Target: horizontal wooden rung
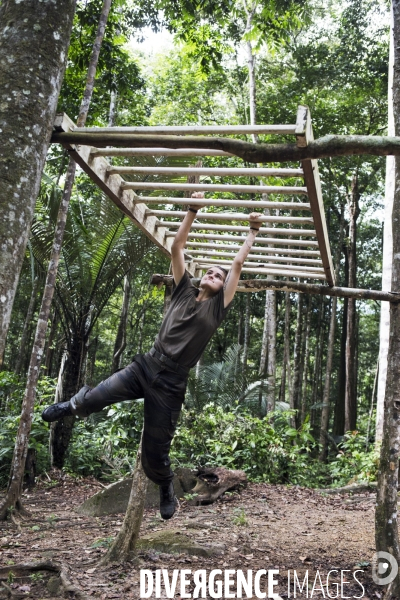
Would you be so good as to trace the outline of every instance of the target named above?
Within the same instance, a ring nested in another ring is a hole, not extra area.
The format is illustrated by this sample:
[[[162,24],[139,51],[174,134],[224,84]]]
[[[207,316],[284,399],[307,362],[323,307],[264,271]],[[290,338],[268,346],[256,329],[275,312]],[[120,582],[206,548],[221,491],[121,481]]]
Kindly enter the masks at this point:
[[[261,234],[278,235],[303,236],[306,237],[315,237],[316,233],[315,230],[307,229],[296,229],[272,228],[267,228],[261,227],[259,231]],[[232,232],[248,232],[250,228],[245,226],[221,225],[204,223],[192,223],[191,230],[199,229],[200,230],[208,230]],[[158,221],[158,225],[163,227],[178,228],[181,224],[181,222]]]
[[[254,245],[253,243],[253,250],[265,254],[279,254],[288,255],[288,259],[292,256],[302,256],[306,257],[309,256],[320,257],[320,252],[315,250],[305,250],[270,247],[266,248],[257,246],[257,238]],[[186,251],[191,253],[192,249],[199,249],[203,248],[208,249],[238,251],[241,247],[241,246],[234,244],[213,243],[201,242],[194,242],[188,241],[186,244]],[[238,238],[234,237],[236,241]]]
[[[291,202],[255,200],[211,199],[180,198],[157,196],[158,197],[148,196],[136,196],[134,202],[143,202],[147,204],[168,204],[206,206],[237,207],[261,209],[266,208],[274,210],[297,210],[312,211],[309,203]]]
[[[318,247],[318,242],[311,240],[300,240],[276,238],[267,238],[257,237],[256,240],[257,245],[282,245],[290,247]],[[215,240],[227,241],[244,242],[247,237],[239,236],[235,236],[227,234],[217,234],[195,233],[188,233],[188,239]],[[166,230],[164,234],[166,238],[176,236],[176,232]]]
[[[318,274],[324,274],[324,268],[310,267],[301,265],[296,265],[272,264],[260,264],[254,265],[252,262],[244,262],[244,267],[271,268],[282,269],[283,271],[290,270],[297,268],[305,272],[313,273]],[[195,260],[201,265],[206,264],[218,264],[222,266],[231,266],[233,261],[217,259],[200,258]]]
[[[298,268],[294,267],[293,270],[285,270],[280,268],[276,269],[272,268],[260,268],[255,266],[253,267],[243,267],[242,270],[243,273],[247,272],[249,273],[271,275],[286,277],[291,277],[307,279],[313,279],[326,280],[325,274],[319,273],[310,273],[303,271],[299,266]],[[209,268],[207,264],[203,265],[199,263],[198,268],[205,270]],[[213,264],[217,265],[221,263],[215,262]],[[226,265],[221,264],[222,267]]]
[[[216,212],[214,213],[198,212],[196,217],[197,219],[229,221],[249,221],[249,214],[241,213],[220,213]],[[259,221],[269,223],[308,224],[313,225],[313,219],[305,217],[273,216],[262,215],[259,219]],[[167,217],[182,218],[187,215],[187,211],[181,211],[159,210],[148,209],[146,214],[151,214],[151,215]]]
[[[184,183],[128,182],[124,181],[121,185],[121,189],[144,190],[164,190],[189,191],[194,192],[198,191],[211,192],[220,191],[224,192],[270,194],[286,194],[307,195],[307,188],[303,187],[283,186],[238,185],[224,184],[194,184]]]
[[[299,257],[283,256],[272,256],[260,254],[249,254],[246,260],[268,261],[266,262],[274,261],[282,263],[299,263],[307,265],[318,265],[322,266],[322,261],[319,259],[308,259]],[[214,257],[214,260],[218,260],[220,257],[233,259],[235,257],[235,253],[220,251],[216,251],[196,250],[188,249],[185,251],[188,255],[195,256]],[[196,260],[202,261],[202,258],[196,258]]]
[[[155,148],[91,148],[91,156],[226,156],[230,157],[235,155],[222,151],[211,149],[179,148],[181,149]]]
[[[190,175],[199,176],[234,176],[257,177],[302,177],[303,173],[302,169],[278,168],[226,168],[224,167],[216,168],[174,167],[165,167],[111,166],[107,170],[109,175],[118,174],[141,174],[171,176],[186,176]]]
[[[215,134],[220,135],[261,134],[294,135],[296,130],[296,125],[291,125],[285,124],[283,125],[259,125],[255,126],[251,125],[219,126],[195,126],[191,125],[185,126],[136,126],[114,127],[75,127],[73,132],[98,133],[120,133],[146,135],[211,135]]]

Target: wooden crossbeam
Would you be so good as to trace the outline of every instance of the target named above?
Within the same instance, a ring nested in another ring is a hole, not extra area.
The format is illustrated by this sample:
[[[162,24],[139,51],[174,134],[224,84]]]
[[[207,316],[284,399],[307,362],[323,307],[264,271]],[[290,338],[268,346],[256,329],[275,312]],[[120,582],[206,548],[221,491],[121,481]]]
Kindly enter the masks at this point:
[[[257,246],[257,239],[256,242],[253,246],[253,249],[260,253],[267,254],[279,254],[291,256],[311,256],[320,257],[320,251],[291,249],[274,247],[268,247],[266,248]],[[188,241],[186,244],[187,251],[191,252],[193,248],[210,248],[220,250],[229,250],[238,251],[241,247],[240,245],[200,242],[192,242]]]
[[[247,261],[247,258],[244,264],[244,268],[255,269],[257,270],[248,272],[260,272],[259,269],[269,268],[272,269],[281,269],[285,274],[288,270],[292,271],[296,269],[296,268],[304,272],[308,273],[310,277],[314,275],[320,275],[324,279],[326,278],[324,273],[324,269],[322,268],[295,265],[273,264],[274,263],[263,265],[265,264],[257,264]],[[228,267],[228,268],[232,266],[232,261],[221,259],[198,258],[197,260],[199,265],[207,265],[214,264]]]
[[[203,220],[239,221],[248,222],[249,220],[249,214],[243,213],[222,213],[214,212],[216,213],[198,212],[196,219]],[[258,220],[267,223],[283,223],[299,225],[300,224],[308,224],[313,225],[313,219],[308,217],[272,216],[266,216],[261,216]],[[159,210],[153,209],[148,209],[148,214],[152,214],[157,216],[182,218],[186,215],[186,211]]]
[[[276,265],[279,268],[272,268],[264,267],[266,268],[248,267],[246,266],[242,268],[242,273],[251,273],[263,275],[271,275],[307,279],[313,279],[326,280],[326,277],[324,273],[310,273],[303,270],[301,266],[295,267],[291,270],[282,270],[281,266]],[[205,269],[209,268],[209,264],[217,265],[219,264],[225,268],[228,266],[224,265],[221,261],[216,261],[205,264],[198,263],[199,269]]]
[[[195,192],[199,191],[210,192],[228,192],[252,194],[276,194],[299,195],[307,195],[307,188],[303,187],[283,186],[240,185],[223,184],[206,184],[202,183],[198,184],[181,183],[147,182],[125,182],[122,185],[122,189],[141,190],[149,190],[186,191]]]
[[[256,237],[256,245],[262,244],[271,245],[283,245],[289,247],[313,247],[318,248],[318,242],[313,240],[301,240],[278,238],[268,238]],[[238,243],[244,243],[246,236],[235,236],[227,234],[221,234],[188,233],[188,239],[202,239],[228,241],[234,241]],[[168,237],[175,237],[177,232],[168,231],[164,234]],[[249,228],[241,228],[247,232]]]
[[[186,176],[190,175],[201,176],[234,176],[257,177],[302,177],[303,173],[302,169],[276,168],[214,168],[170,167],[164,167],[160,166],[155,167],[129,166],[110,166],[108,169],[109,174],[134,175],[139,174],[173,176]]]
[[[160,148],[154,148],[92,148],[90,153],[94,156],[118,156],[122,157],[137,156],[214,156],[224,156],[229,157],[234,156],[233,154],[219,150],[209,149],[210,150],[183,148],[178,149]]]
[[[113,133],[151,135],[219,135],[263,134],[290,135],[295,135],[297,124],[293,125],[258,125],[214,126],[141,126],[137,127],[133,126],[119,127],[74,127],[73,131],[77,132],[94,133]]]
[[[260,209],[267,208],[273,210],[311,211],[311,207],[309,203],[275,201],[253,200],[243,200],[221,199],[208,198],[199,200],[191,198],[181,198],[158,196],[136,196],[136,201],[148,204],[165,204],[188,205],[188,204],[202,206],[229,207],[236,207]]]
[[[319,259],[309,259],[301,257],[285,256],[272,256],[261,254],[249,254],[246,260],[253,261],[264,261],[268,263],[272,261],[290,264],[292,263],[309,264],[319,265],[322,266],[322,261]],[[233,260],[236,254],[235,252],[229,252],[216,250],[212,251],[187,249],[187,254],[198,256],[197,261],[202,262],[202,257],[215,257],[215,259],[224,258],[230,258]]]
[[[259,230],[260,234],[279,235],[293,236],[314,237],[316,236],[316,231],[309,229],[297,229],[271,228],[261,227]],[[221,225],[201,223],[202,224],[194,222],[191,227],[191,231],[196,229],[203,230],[224,231],[229,232],[248,232],[249,227],[243,226]],[[181,222],[163,221],[158,221],[162,227],[179,228]],[[261,240],[258,236],[257,241]]]

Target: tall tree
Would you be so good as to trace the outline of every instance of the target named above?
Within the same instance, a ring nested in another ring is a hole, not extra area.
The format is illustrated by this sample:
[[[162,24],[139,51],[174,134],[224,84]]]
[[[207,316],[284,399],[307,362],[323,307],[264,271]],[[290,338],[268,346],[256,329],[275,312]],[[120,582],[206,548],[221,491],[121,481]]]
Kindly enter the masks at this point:
[[[56,3],[37,0],[17,1],[0,2],[0,75],[1,105],[0,128],[0,237],[1,241],[0,262],[0,367],[2,361],[15,293],[23,260],[45,160],[55,117],[60,88],[64,72],[75,7],[75,0],[61,0]]]
[[[46,279],[30,362],[26,387],[22,404],[21,417],[16,438],[7,493],[0,507],[0,519],[4,521],[10,508],[20,512],[24,511],[21,501],[21,494],[25,462],[27,454],[33,415],[33,409],[41,363],[44,350],[48,321],[60,256],[68,210],[75,175],[76,163],[71,159],[67,172],[64,191],[59,208],[53,243]],[[100,16],[98,29],[89,66],[87,79],[79,116],[78,125],[83,126],[85,122],[94,86],[94,80],[100,49],[111,4],[111,0],[104,0],[102,12]]]
[[[391,286],[393,246],[392,241],[392,211],[395,188],[395,158],[389,155],[386,159],[385,211],[384,220],[383,251],[382,270],[382,290],[390,290]],[[381,303],[380,326],[380,334],[379,361],[377,395],[376,424],[376,442],[379,443],[382,439],[384,417],[383,413],[386,383],[387,363],[387,357],[389,345],[390,308],[388,303]],[[393,108],[393,67],[394,59],[393,36],[393,14],[391,14],[390,41],[389,59],[388,80],[388,136],[395,136]]]

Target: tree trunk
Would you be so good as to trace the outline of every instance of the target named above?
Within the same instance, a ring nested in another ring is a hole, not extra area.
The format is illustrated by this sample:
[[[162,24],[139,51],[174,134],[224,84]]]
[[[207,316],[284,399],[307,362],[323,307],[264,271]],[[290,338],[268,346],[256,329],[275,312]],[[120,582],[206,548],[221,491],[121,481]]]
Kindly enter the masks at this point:
[[[315,340],[316,345],[315,352],[315,357],[313,377],[312,398],[311,403],[312,407],[311,418],[311,423],[314,431],[315,430],[317,410],[316,410],[315,406],[318,402],[320,387],[320,378],[322,358],[323,331],[324,307],[325,307],[323,298],[321,298],[318,317]]]
[[[61,382],[60,388],[55,400],[59,402],[64,402],[69,400],[80,388],[83,382],[83,372],[82,365],[84,364],[87,350],[87,340],[82,333],[85,327],[84,321],[80,326],[73,339],[68,350],[65,363],[61,363],[59,378]],[[52,466],[60,469],[63,467],[66,453],[69,445],[75,420],[75,417],[67,417],[51,424],[50,429],[50,446],[51,462]]]
[[[25,462],[28,446],[33,414],[33,408],[44,348],[48,321],[58,267],[67,215],[76,168],[75,162],[71,160],[68,168],[63,195],[59,209],[44,291],[36,331],[22,407],[22,413],[16,439],[8,488],[5,498],[0,508],[0,519],[5,519],[9,508],[14,508],[21,511],[22,507],[20,496]],[[100,46],[103,38],[111,2],[111,0],[104,0],[102,11],[88,71],[85,90],[78,121],[78,126],[83,126],[87,115],[87,111],[94,86],[94,77],[99,55]],[[58,448],[53,448],[53,455],[57,457],[57,466],[63,466],[58,459],[63,454],[58,452]],[[50,28],[48,21],[44,26],[46,30]],[[57,7],[57,19],[59,19],[59,14],[60,7]],[[63,436],[60,445],[65,441]],[[62,428],[62,422],[57,424]],[[53,30],[52,35],[56,37]],[[69,423],[66,429],[70,428]]]
[[[0,89],[3,90],[0,121],[0,196],[2,203],[0,217],[0,237],[2,241],[0,256],[0,362],[3,356],[15,293],[23,261],[43,169],[55,117],[59,92],[63,77],[76,0],[60,0],[56,2],[42,2],[38,0],[27,0],[23,2],[1,2],[0,7],[0,55],[4,58],[0,63]]]
[[[264,324],[261,351],[259,371],[259,376],[263,378],[266,374],[267,383],[266,394],[267,412],[271,411],[275,409],[275,382],[276,360],[276,296],[275,292],[271,290],[267,290],[265,300]]]
[[[268,290],[266,293],[266,310],[268,321],[268,343],[267,366],[267,390],[266,394],[267,400],[267,408],[269,412],[275,410],[275,394],[276,372],[276,293],[272,290]]]
[[[335,410],[333,430],[333,434],[337,436],[343,436],[345,431],[345,399],[346,377],[346,363],[345,358],[347,325],[348,305],[348,298],[345,298],[343,302],[343,309],[342,324],[340,344],[340,360],[338,376],[338,382],[335,406]],[[347,255],[345,252],[345,284],[347,287],[348,281],[348,266]]]
[[[293,378],[292,389],[290,397],[290,409],[298,411],[299,407],[300,385],[301,387],[300,372],[301,344],[302,326],[302,315],[303,299],[302,294],[298,294],[297,317],[295,340],[293,356]],[[299,416],[297,412],[292,420],[294,426],[298,427],[299,421]]]
[[[131,492],[127,509],[122,526],[111,547],[101,560],[99,564],[104,565],[114,562],[122,562],[131,559],[135,549],[138,539],[143,516],[148,480],[143,470],[141,462],[141,443],[140,443],[135,466],[133,477]]]
[[[242,354],[243,366],[243,370],[246,376],[247,372],[247,365],[249,348],[250,334],[250,316],[251,312],[250,308],[251,304],[251,298],[249,293],[246,297],[245,313],[244,332],[243,355]]]
[[[125,276],[124,281],[123,299],[120,316],[117,334],[115,342],[114,349],[112,369],[112,374],[120,368],[120,363],[123,351],[125,350],[126,344],[126,329],[127,325],[130,296],[130,284],[127,276]]]
[[[142,312],[141,316],[138,330],[138,334],[137,353],[140,354],[142,353],[143,343],[144,333],[144,329],[146,318],[146,311],[148,303],[148,297],[144,302],[142,308]]]
[[[39,278],[40,277],[36,276],[33,283],[31,296],[22,332],[18,355],[17,360],[15,366],[15,373],[20,375],[21,368],[25,361],[25,351],[27,346],[28,338],[29,327],[33,318],[33,314],[35,309],[39,282]]]
[[[291,308],[290,299],[290,293],[286,291],[285,296],[285,326],[284,331],[283,354],[283,358],[281,378],[281,382],[279,394],[279,402],[286,402],[286,377],[289,385],[289,398],[290,396],[290,380],[291,376],[290,369],[290,312]]]
[[[52,366],[54,351],[53,344],[54,338],[56,334],[58,326],[58,321],[57,317],[58,315],[57,310],[54,309],[51,317],[50,318],[50,330],[45,349],[45,361],[46,373],[48,376],[52,376]]]
[[[96,335],[91,341],[87,349],[87,367],[85,371],[85,385],[93,386],[94,376],[95,363],[98,345],[98,335]]]
[[[375,519],[376,550],[390,553],[394,558],[398,566],[400,562],[400,553],[398,533],[398,479],[400,444],[400,401],[398,379],[400,367],[400,305],[392,303],[390,307],[390,328],[385,397],[383,432],[378,479]],[[398,226],[400,215],[400,185],[399,181],[400,165],[400,160],[396,157],[395,166],[395,188],[392,217],[393,241],[392,291],[400,293],[400,230]],[[396,135],[400,135],[400,74],[398,66],[400,65],[400,0],[392,0],[393,16],[394,62],[393,101],[394,122]],[[384,596],[385,600],[400,598],[400,578],[398,573],[396,577],[388,586]],[[389,573],[385,572],[380,575],[384,577]]]
[[[322,401],[321,421],[320,430],[320,451],[319,460],[323,462],[327,459],[327,445],[329,421],[330,401],[330,387],[333,363],[336,324],[337,302],[337,298],[334,297],[332,301],[331,312],[328,341],[326,366],[324,387]],[[344,207],[342,204],[340,220],[339,239],[336,257],[335,280],[338,281],[340,272],[340,258],[343,240],[344,230]]]
[[[301,423],[303,424],[306,418],[307,404],[307,383],[308,365],[310,344],[309,344],[311,320],[311,316],[312,296],[310,295],[308,299],[306,314],[306,322],[303,334],[302,350],[301,369],[300,379],[302,388],[301,393]]]
[[[382,274],[382,290],[387,291],[391,289],[392,263],[393,244],[392,237],[392,211],[395,188],[395,158],[387,155],[386,162],[385,207],[383,239]],[[376,420],[376,433],[375,440],[377,444],[381,443],[383,430],[383,411],[386,383],[387,359],[389,344],[389,326],[390,306],[386,303],[381,303],[380,326],[379,366],[378,375],[377,401]],[[395,136],[393,108],[393,66],[394,59],[393,36],[393,23],[391,23],[390,34],[389,64],[388,75],[388,136]]]
[[[345,400],[345,431],[352,431],[356,429],[357,415],[357,390],[356,356],[357,340],[356,331],[357,321],[356,300],[353,298],[349,298],[348,305],[348,311],[346,341],[346,377]],[[356,253],[357,227],[357,220],[360,212],[359,205],[359,199],[358,178],[355,174],[353,178],[349,206],[350,217],[349,226],[349,244],[348,248],[349,268],[349,287],[356,287],[357,276],[356,271],[357,266]]]

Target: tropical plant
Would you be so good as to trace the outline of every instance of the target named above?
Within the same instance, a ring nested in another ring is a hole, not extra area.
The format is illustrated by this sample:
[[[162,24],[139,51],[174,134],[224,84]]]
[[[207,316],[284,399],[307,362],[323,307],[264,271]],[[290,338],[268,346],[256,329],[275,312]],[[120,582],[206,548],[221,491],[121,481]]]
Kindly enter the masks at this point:
[[[196,369],[191,371],[188,383],[186,402],[187,407],[201,409],[210,402],[225,409],[230,409],[239,405],[248,407],[254,415],[264,416],[267,411],[266,388],[267,384],[266,380],[260,379],[252,381],[241,366],[241,345],[235,344],[226,351],[222,361],[200,366]],[[285,402],[277,403],[277,410],[284,410],[289,407]]]
[[[94,327],[113,294],[127,274],[130,278],[143,257],[150,249],[150,241],[107,199],[97,192],[91,200],[84,199],[78,191],[71,204],[56,286],[56,303],[64,333],[66,358],[63,362],[62,383],[58,389],[58,400],[63,401],[68,400],[80,388],[84,378],[84,367],[89,338]],[[37,217],[32,228],[31,242],[36,258],[41,262],[46,255],[50,236],[47,222]],[[54,434],[53,455],[56,466],[62,467],[72,428],[63,424],[55,425],[63,428],[63,435]],[[84,197],[88,198],[87,188]]]

